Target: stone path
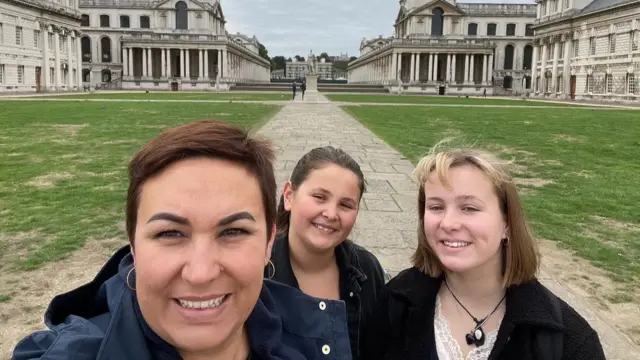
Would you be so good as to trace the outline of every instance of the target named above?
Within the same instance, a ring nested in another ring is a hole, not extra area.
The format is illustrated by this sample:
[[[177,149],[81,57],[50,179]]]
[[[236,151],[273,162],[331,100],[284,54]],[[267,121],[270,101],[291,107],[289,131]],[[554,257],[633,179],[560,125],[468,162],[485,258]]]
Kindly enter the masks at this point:
[[[298,98],[288,104],[259,131],[273,140],[278,153],[277,176],[280,189],[300,157],[312,148],[329,144],[344,149],[359,162],[364,172],[368,187],[351,239],[366,247],[377,256],[382,264],[392,275],[409,266],[409,258],[416,245],[417,209],[417,187],[409,178],[413,165],[399,153],[374,135],[361,124],[339,108],[336,104],[326,102],[322,95],[318,93],[317,97],[306,97],[305,102]],[[609,360],[640,360],[640,349],[632,344],[630,340],[607,323],[582,299],[564,289],[551,275],[550,271],[543,266],[539,280],[579,311],[598,332]]]

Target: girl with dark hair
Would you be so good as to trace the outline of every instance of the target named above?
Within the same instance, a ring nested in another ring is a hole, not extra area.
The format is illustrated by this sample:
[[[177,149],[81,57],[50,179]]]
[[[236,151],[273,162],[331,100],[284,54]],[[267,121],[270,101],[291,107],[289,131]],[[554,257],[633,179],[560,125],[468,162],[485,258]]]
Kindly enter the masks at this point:
[[[322,299],[344,301],[347,309],[347,324],[353,359],[359,359],[360,331],[370,315],[378,293],[384,284],[384,271],[376,257],[368,251],[347,239],[355,223],[365,186],[364,176],[357,162],[345,152],[330,146],[314,148],[303,156],[296,165],[289,180],[285,183],[276,214],[276,238],[272,251],[271,264],[265,268],[265,276],[294,287],[311,296]],[[322,301],[319,308],[324,310]]]

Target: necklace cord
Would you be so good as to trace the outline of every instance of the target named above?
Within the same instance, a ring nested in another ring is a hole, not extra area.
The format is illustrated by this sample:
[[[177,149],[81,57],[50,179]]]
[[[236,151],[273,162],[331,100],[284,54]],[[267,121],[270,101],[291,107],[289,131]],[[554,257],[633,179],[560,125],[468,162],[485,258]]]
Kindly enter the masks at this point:
[[[495,313],[506,297],[506,292],[500,301],[492,311],[484,318],[480,320],[479,320],[471,314],[467,308],[462,304],[456,296],[451,290],[445,278],[444,283],[448,290],[456,301],[474,321],[476,324],[476,329],[483,325],[490,316],[494,313]]]

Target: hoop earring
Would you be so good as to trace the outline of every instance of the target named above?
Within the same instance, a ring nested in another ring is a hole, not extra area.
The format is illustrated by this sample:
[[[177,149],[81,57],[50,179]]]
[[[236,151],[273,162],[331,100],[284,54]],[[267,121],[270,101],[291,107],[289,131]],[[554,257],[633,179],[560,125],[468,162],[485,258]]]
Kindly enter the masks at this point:
[[[135,266],[133,266],[129,271],[127,274],[126,279],[126,284],[127,286],[130,290],[135,292],[136,290],[135,288],[130,285],[130,277],[131,273],[135,270]]]
[[[273,270],[274,271],[270,272],[271,275],[267,278],[269,279],[273,279],[274,275],[275,277],[275,273],[276,271],[275,266],[271,260],[268,260],[268,265],[271,265],[271,267]]]

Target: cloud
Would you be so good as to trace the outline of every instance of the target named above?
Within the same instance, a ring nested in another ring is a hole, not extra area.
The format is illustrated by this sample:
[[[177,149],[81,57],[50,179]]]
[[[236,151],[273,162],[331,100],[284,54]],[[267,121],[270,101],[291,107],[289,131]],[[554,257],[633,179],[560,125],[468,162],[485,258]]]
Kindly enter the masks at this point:
[[[393,24],[399,8],[398,0],[220,0],[227,21],[226,28],[231,33],[239,32],[249,36],[255,35],[268,50],[270,56],[283,55],[287,57],[298,55],[306,57],[311,48],[316,55],[326,51],[329,55],[339,55],[347,52],[351,56],[358,56],[360,42],[363,37],[372,38],[380,35],[387,37],[393,35]],[[467,0],[463,2],[490,2],[533,3],[533,0]]]

